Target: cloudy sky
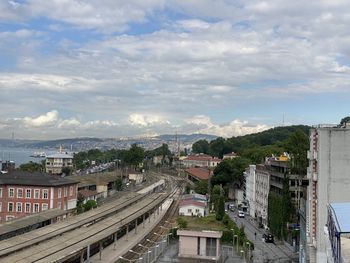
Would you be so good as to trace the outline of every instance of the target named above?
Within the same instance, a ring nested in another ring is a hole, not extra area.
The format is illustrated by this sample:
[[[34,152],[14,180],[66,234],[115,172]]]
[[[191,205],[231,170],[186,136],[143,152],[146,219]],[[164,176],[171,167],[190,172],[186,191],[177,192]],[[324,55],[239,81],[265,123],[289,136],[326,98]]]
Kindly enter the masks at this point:
[[[173,133],[208,133],[227,137],[254,132],[282,125],[284,115],[285,124],[303,124],[336,123],[343,117],[349,115],[350,75],[350,5],[348,0],[308,0],[292,1],[272,0],[266,1],[252,0],[44,0],[0,0],[0,138],[10,138],[13,131],[17,138],[50,139],[83,136],[116,137]]]

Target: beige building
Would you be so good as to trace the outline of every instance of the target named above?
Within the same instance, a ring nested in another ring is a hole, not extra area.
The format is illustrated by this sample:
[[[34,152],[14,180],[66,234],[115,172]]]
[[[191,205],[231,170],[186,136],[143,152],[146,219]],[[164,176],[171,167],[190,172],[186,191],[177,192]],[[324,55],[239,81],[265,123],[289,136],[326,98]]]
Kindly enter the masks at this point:
[[[258,223],[264,225],[262,226],[267,227],[267,220],[268,202],[268,198],[270,186],[269,182],[270,180],[270,175],[265,165],[261,164],[257,165],[256,164],[255,177],[255,213],[258,220]]]
[[[46,157],[46,173],[51,174],[62,174],[62,169],[65,167],[73,168],[73,156],[69,154],[60,152],[60,153],[53,154]]]
[[[200,231],[182,230],[178,230],[177,234],[179,237],[179,257],[186,258],[205,259],[218,261],[221,256],[221,244],[220,239],[223,233],[219,231],[206,231],[204,230]]]

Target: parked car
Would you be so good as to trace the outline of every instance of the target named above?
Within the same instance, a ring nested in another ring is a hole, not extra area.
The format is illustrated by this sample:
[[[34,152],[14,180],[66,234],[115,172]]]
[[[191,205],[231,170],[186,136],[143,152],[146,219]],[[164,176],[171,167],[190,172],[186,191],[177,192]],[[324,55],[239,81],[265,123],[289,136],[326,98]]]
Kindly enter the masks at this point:
[[[238,217],[243,218],[245,217],[245,215],[243,211],[238,211]]]
[[[266,233],[267,234],[263,234],[263,237],[262,235],[264,242],[269,243],[274,243],[274,236],[272,234]]]

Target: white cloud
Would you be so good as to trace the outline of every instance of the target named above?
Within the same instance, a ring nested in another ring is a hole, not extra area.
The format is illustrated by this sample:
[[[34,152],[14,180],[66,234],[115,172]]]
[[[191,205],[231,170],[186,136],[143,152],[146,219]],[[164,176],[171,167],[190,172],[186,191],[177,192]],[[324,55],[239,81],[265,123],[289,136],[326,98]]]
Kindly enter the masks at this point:
[[[24,124],[29,127],[39,127],[52,126],[56,124],[58,120],[58,112],[55,110],[48,112],[44,115],[41,115],[35,118],[28,117],[24,117],[23,120]]]
[[[160,116],[154,115],[149,115],[134,113],[129,115],[129,122],[131,125],[142,126],[149,126],[159,124],[169,124],[169,121],[165,120]]]

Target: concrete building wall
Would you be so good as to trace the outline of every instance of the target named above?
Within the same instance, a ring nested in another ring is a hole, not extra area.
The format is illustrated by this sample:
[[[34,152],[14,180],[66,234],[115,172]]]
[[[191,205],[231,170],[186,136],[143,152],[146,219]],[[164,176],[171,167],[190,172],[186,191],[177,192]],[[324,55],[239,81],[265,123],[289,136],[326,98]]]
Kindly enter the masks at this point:
[[[309,204],[310,210],[308,214],[310,218],[308,228],[310,236],[308,241],[317,248],[317,256],[318,262],[322,262],[326,257],[325,249],[326,245],[324,234],[324,227],[327,222],[327,204],[334,202],[343,202],[350,201],[350,169],[350,128],[318,128],[311,131],[310,144],[308,177],[310,181],[309,190]],[[316,151],[312,148],[316,145]]]
[[[256,193],[255,198],[256,196],[255,205],[255,210],[259,221],[266,227],[267,227],[267,219],[268,203],[269,185],[270,177],[269,173],[264,165],[257,165],[256,168]]]

